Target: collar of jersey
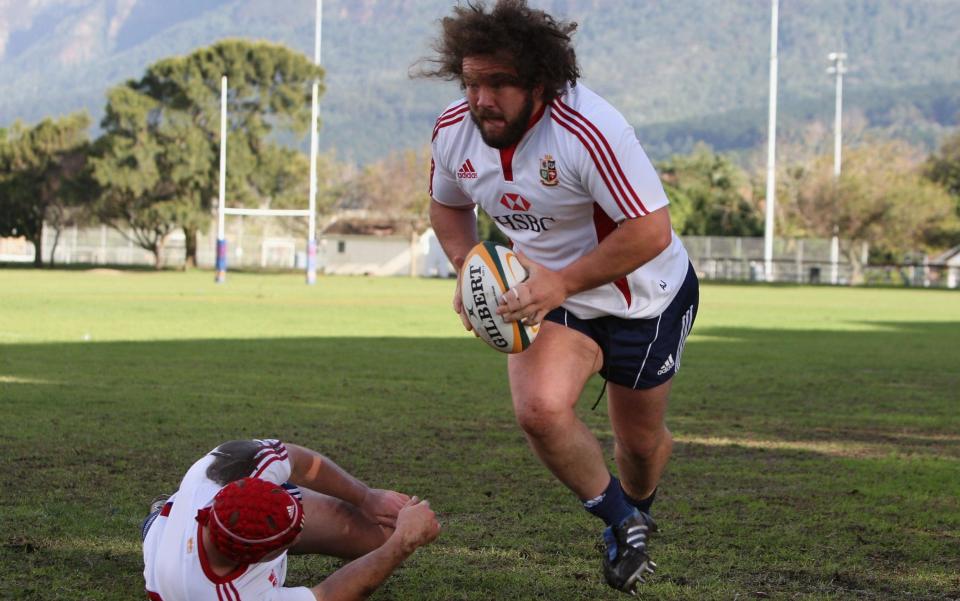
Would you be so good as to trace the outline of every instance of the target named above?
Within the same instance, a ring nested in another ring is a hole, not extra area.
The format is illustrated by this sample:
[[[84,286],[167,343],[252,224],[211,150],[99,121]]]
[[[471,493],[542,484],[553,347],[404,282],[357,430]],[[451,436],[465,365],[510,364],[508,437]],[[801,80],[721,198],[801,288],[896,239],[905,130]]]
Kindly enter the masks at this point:
[[[528,123],[524,133],[530,131],[539,121],[543,116],[547,107],[547,103],[542,103],[541,107],[539,108],[537,112],[532,115]]]
[[[531,116],[523,135],[518,142],[510,146],[499,151],[506,179],[512,181],[513,177],[512,172],[512,162],[515,151],[521,142],[525,139],[526,135],[540,120],[544,114],[547,106],[544,102],[538,111]]]
[[[546,103],[542,103],[541,107],[531,117],[524,131],[524,134],[519,141],[509,148],[514,151],[521,141],[522,142],[526,135],[542,118],[545,113],[547,105]]]
[[[233,570],[225,575],[221,576],[217,575],[210,565],[208,560],[203,541],[203,526],[198,521],[197,538],[197,550],[202,570],[208,579],[215,584],[224,584],[237,578],[243,574],[249,566],[249,564],[240,564]]]

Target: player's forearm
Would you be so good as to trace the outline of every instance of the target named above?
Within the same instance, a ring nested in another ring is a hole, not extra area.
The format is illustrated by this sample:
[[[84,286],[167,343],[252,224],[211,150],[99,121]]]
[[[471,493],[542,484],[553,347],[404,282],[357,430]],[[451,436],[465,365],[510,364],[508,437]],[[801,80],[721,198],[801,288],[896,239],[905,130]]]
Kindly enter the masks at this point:
[[[435,233],[447,257],[458,271],[466,255],[478,242],[476,215],[472,209],[451,208],[435,201],[431,201],[430,210],[430,220]]]
[[[291,444],[286,444],[293,469],[291,476],[291,480],[294,484],[301,485],[315,491],[341,499],[357,506],[361,506],[369,487],[328,458],[317,452],[307,448]]]
[[[663,208],[644,217],[626,221],[608,236],[592,251],[559,271],[569,296],[607,284],[627,275],[654,258],[670,245],[672,237],[672,231],[667,210]]]
[[[353,601],[367,599],[392,573],[404,561],[413,553],[414,549],[407,549],[399,541],[398,537],[394,536],[389,539],[380,547],[340,568],[320,584],[311,589],[318,601]]]

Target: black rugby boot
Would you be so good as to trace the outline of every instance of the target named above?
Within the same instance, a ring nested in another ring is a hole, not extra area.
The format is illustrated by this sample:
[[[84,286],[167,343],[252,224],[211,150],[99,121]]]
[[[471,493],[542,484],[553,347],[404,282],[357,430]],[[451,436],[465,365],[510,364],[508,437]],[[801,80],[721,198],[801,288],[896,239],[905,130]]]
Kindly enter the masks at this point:
[[[657,530],[655,522],[649,514],[638,511],[617,526],[607,528],[604,532],[604,540],[606,547],[603,563],[603,571],[606,581],[613,588],[634,595],[638,586],[645,582],[645,578],[654,572],[657,566],[650,558],[647,552],[648,536]]]

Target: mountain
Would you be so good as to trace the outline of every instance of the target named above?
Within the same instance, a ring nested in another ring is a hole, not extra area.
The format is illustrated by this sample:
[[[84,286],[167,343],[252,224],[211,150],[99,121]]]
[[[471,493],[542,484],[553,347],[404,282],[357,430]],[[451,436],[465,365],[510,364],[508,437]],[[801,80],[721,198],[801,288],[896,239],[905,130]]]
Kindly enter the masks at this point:
[[[637,128],[653,157],[687,149],[696,139],[705,139],[719,150],[747,151],[762,144],[766,131],[769,53],[770,3],[765,0],[623,0],[531,0],[531,4],[580,23],[576,39],[585,84],[608,97]],[[960,1],[951,0],[784,0],[780,2],[779,85],[784,136],[826,147],[832,140],[834,81],[826,72],[828,52],[843,50],[849,55],[844,110],[851,122],[851,135],[895,135],[932,148],[956,122],[960,106]],[[99,121],[108,88],[141,75],[147,65],[166,56],[184,53],[227,37],[246,37],[283,43],[312,57],[314,34],[314,1],[291,0],[0,0],[0,127],[19,119],[30,121],[85,108]],[[327,71],[327,93],[321,102],[321,145],[363,163],[394,149],[426,145],[437,112],[461,93],[455,83],[411,79],[407,72],[418,59],[429,54],[429,43],[455,0],[326,0],[323,4],[322,62]]]

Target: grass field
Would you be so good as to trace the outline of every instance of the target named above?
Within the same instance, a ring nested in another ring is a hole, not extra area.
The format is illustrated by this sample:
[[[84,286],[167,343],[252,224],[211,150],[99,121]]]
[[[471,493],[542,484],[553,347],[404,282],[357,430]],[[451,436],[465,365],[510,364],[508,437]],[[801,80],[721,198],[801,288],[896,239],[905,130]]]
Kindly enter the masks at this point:
[[[623,599],[600,582],[599,526],[533,457],[512,417],[502,356],[463,332],[449,307],[451,281],[324,277],[308,288],[300,275],[231,274],[226,285],[213,285],[211,273],[0,270],[0,599],[126,600],[143,598],[138,527],[152,496],[173,489],[189,463],[224,439],[273,436],[317,448],[369,483],[429,497],[445,528],[437,543],[421,550],[373,597],[380,600]],[[654,509],[662,530],[651,551],[661,568],[641,596],[659,600],[803,599],[960,600],[960,294],[945,291],[710,285],[703,286],[701,313],[684,355],[668,420],[678,442]],[[315,584],[339,564],[324,558],[292,558],[288,584]],[[592,382],[578,409],[612,456],[612,439],[603,404],[590,411],[600,383]]]

